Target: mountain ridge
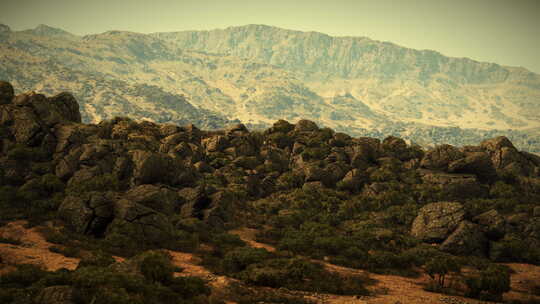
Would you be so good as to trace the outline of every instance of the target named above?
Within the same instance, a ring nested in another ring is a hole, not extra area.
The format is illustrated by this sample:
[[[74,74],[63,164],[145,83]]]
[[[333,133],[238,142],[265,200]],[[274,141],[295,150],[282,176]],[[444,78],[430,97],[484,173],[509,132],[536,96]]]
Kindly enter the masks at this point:
[[[112,118],[122,109],[132,109],[131,115],[138,119],[148,117],[148,109],[144,114],[139,102],[156,114],[150,116],[160,122],[171,115],[161,115],[156,107],[150,107],[151,97],[144,101],[127,93],[122,87],[147,85],[157,87],[171,96],[183,96],[194,108],[212,111],[224,121],[240,120],[247,125],[265,127],[280,118],[293,121],[305,117],[325,126],[359,135],[378,134],[393,134],[406,138],[411,134],[420,134],[408,139],[428,145],[440,143],[467,144],[459,134],[465,132],[476,141],[482,140],[485,133],[509,135],[519,146],[532,151],[540,151],[539,124],[540,76],[521,68],[505,67],[490,63],[474,63],[472,59],[447,58],[434,51],[419,51],[365,38],[344,39],[314,32],[291,31],[265,25],[252,25],[202,32],[179,32],[145,34],[123,31],[110,31],[70,39],[60,36],[37,35],[30,31],[10,32],[2,36],[0,77],[10,81],[23,90],[43,90],[48,94],[64,90],[75,91],[82,104],[83,117],[95,121]],[[171,106],[168,111],[178,111],[172,116],[181,117],[183,112]],[[430,136],[424,129],[430,126],[438,136]],[[216,39],[208,40],[209,33],[214,33]],[[52,69],[48,79],[41,76]],[[457,133],[455,127],[464,128]],[[231,50],[227,56],[223,50]]]

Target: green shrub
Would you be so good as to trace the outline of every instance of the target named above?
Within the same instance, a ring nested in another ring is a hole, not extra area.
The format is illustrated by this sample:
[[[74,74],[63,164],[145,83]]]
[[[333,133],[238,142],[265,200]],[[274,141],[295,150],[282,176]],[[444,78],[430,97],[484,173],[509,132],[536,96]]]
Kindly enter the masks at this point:
[[[140,264],[140,268],[141,272],[147,280],[155,283],[158,282],[165,284],[172,280],[174,271],[174,267],[170,261],[170,257],[160,252],[152,252],[148,253],[145,253],[143,259]]]
[[[106,267],[114,263],[115,263],[115,259],[109,254],[108,254],[101,250],[97,250],[99,251],[94,251],[90,256],[86,256],[82,258],[78,265],[78,268],[87,267],[91,266]]]
[[[210,295],[210,289],[206,286],[204,281],[200,278],[196,277],[175,277],[169,282],[168,286],[170,289],[186,298],[190,298],[194,297],[198,295]]]
[[[0,286],[3,288],[25,288],[29,286],[43,278],[46,274],[46,272],[37,266],[30,264],[21,264],[16,266],[17,270],[4,274],[0,276]]]
[[[56,253],[58,253],[63,255],[66,257],[78,257],[80,254],[80,249],[76,247],[65,247],[55,246],[51,246],[49,249],[49,251]]]
[[[44,161],[48,160],[50,156],[47,152],[42,149],[38,147],[33,148],[22,145],[18,145],[8,151],[7,154],[8,158],[13,160],[20,161]]]
[[[480,271],[480,273],[476,275],[467,277],[465,281],[468,288],[468,296],[485,300],[500,301],[502,298],[502,294],[510,290],[510,270],[505,266],[491,264],[485,269]]]
[[[519,196],[518,190],[512,185],[506,183],[502,181],[496,181],[490,188],[490,189],[489,193],[491,197],[496,198],[514,198]]]
[[[457,273],[461,271],[461,266],[458,261],[458,260],[451,256],[447,255],[440,255],[429,260],[425,265],[426,272],[432,279],[437,281],[439,287],[444,288],[445,286],[445,279],[448,274],[453,273]]]
[[[523,239],[515,237],[507,237],[497,242],[493,242],[490,251],[490,259],[496,262],[521,262],[535,264],[540,264],[540,249],[534,247],[530,247],[527,241]]]
[[[304,259],[292,258],[294,259],[272,259],[259,263],[249,265],[246,269],[238,274],[237,277],[251,284],[273,287],[275,288],[284,287],[289,289],[341,294],[366,294],[367,292],[363,285],[364,279],[359,277],[342,277],[336,273],[328,272],[322,265],[310,262]]]
[[[271,257],[271,254],[267,250],[260,248],[240,247],[226,253],[222,261],[222,266],[223,270],[227,273],[235,273],[243,270],[250,265],[255,263],[259,263]]]
[[[301,187],[303,183],[303,178],[300,176],[289,171],[284,173],[279,176],[276,182],[276,185],[278,189],[283,190],[287,190]]]

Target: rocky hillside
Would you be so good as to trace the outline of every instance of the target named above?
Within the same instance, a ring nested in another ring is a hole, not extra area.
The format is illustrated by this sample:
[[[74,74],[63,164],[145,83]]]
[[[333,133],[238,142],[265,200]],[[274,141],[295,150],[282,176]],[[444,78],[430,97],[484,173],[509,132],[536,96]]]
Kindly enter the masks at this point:
[[[443,145],[426,151],[397,137],[387,137],[383,141],[367,137],[355,137],[318,126],[310,120],[299,120],[295,125],[281,119],[264,131],[251,131],[239,123],[222,130],[206,131],[191,125],[181,126],[118,118],[94,124],[83,124],[76,99],[68,92],[49,97],[33,93],[15,94],[10,83],[0,82],[0,222],[4,224],[17,220],[26,220],[32,225],[43,225],[47,241],[58,244],[52,250],[82,260],[76,269],[50,273],[22,266],[10,273],[11,263],[0,258],[0,280],[0,297],[3,303],[18,303],[19,296],[29,303],[58,303],[41,300],[58,294],[68,303],[132,303],[137,299],[149,303],[177,303],[178,297],[184,297],[188,303],[214,303],[211,297],[240,303],[297,301],[292,303],[311,303],[299,293],[292,297],[282,295],[286,290],[346,295],[367,295],[370,281],[367,277],[345,275],[324,263],[380,273],[404,275],[427,274],[432,278],[425,286],[427,290],[490,300],[507,299],[518,291],[519,299],[538,299],[538,281],[523,282],[524,290],[511,292],[511,272],[499,262],[540,263],[540,157],[518,150],[506,137],[497,137],[473,146],[458,147]],[[193,251],[214,274],[233,278],[225,294],[211,294],[200,279],[174,279],[169,256],[151,250]],[[253,249],[228,230],[253,228],[258,241],[268,245]],[[17,243],[3,237],[0,242]],[[131,259],[124,263],[118,256]]]
[[[391,43],[376,41],[363,37],[332,37],[318,32],[300,32],[262,25],[250,25],[239,27],[231,27],[223,30],[158,33],[154,36],[173,43],[179,48],[221,54],[226,54],[274,65],[289,71],[294,71],[309,88],[329,102],[336,97],[347,93],[355,97],[348,102],[351,110],[366,104],[374,110],[400,121],[425,123],[438,126],[456,126],[478,128],[510,128],[525,129],[537,126],[537,116],[529,111],[539,107],[540,76],[524,69],[501,66],[493,63],[478,62],[465,58],[450,58],[434,51],[408,49]],[[352,118],[350,124],[360,126]]]
[[[540,98],[539,76],[526,70],[456,58],[449,58],[432,51],[418,51],[364,38],[344,37],[331,37],[320,33],[291,31],[272,27],[255,25],[211,31],[144,34],[115,31],[81,37],[40,24],[36,29],[15,32],[3,25],[0,34],[0,78],[14,83],[20,92],[33,91],[50,94],[60,91],[72,91],[80,102],[83,121],[96,123],[120,115],[157,122],[185,123],[189,121],[206,128],[220,128],[232,121],[239,121],[252,128],[266,128],[279,118],[294,122],[302,118],[312,120],[320,125],[358,136],[376,136],[382,139],[391,134],[426,146],[445,143],[468,145],[494,136],[507,135],[519,148],[534,152],[540,152],[538,105]]]

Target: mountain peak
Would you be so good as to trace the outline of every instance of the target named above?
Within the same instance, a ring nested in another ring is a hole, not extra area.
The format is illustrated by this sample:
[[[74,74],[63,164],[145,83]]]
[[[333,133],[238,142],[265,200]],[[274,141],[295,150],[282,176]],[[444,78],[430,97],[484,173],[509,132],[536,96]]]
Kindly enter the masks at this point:
[[[42,36],[74,36],[74,35],[62,29],[53,27],[44,24],[40,24],[31,30],[32,34]]]
[[[4,33],[11,32],[11,30],[9,26],[4,24],[0,23],[0,33]]]

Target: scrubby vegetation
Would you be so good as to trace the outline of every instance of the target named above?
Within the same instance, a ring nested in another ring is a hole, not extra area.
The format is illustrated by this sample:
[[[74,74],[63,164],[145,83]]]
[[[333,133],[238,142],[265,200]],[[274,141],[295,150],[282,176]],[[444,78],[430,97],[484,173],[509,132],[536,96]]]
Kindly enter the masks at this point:
[[[55,244],[50,251],[81,259],[78,270],[47,272],[31,266],[22,266],[0,278],[2,303],[34,303],[49,292],[67,293],[74,303],[173,303],[218,301],[209,296],[208,285],[200,279],[174,276],[169,257],[152,250],[161,249],[190,252],[202,258],[202,263],[215,274],[232,277],[249,296],[238,296],[238,301],[281,299],[293,303],[302,303],[300,299],[254,292],[250,288],[269,288],[352,295],[366,294],[367,277],[338,274],[325,268],[321,261],[372,272],[413,276],[423,271],[434,279],[428,290],[498,300],[509,287],[510,272],[494,263],[519,262],[540,265],[540,157],[516,150],[506,137],[498,137],[473,147],[440,146],[428,151],[392,136],[382,141],[371,138],[353,138],[304,120],[291,124],[282,120],[264,132],[251,132],[240,124],[221,131],[202,131],[191,125],[182,127],[120,118],[94,125],[81,125],[76,102],[65,96],[65,108],[36,108],[46,97],[34,94],[16,97],[26,102],[0,104],[1,109],[10,115],[3,123],[0,157],[0,224],[24,218],[31,226],[37,226],[48,241]],[[275,252],[251,247],[228,230],[243,227],[256,228],[257,240],[275,247]],[[129,259],[123,263],[115,262],[113,255]],[[4,237],[0,242],[17,245],[16,241]]]

